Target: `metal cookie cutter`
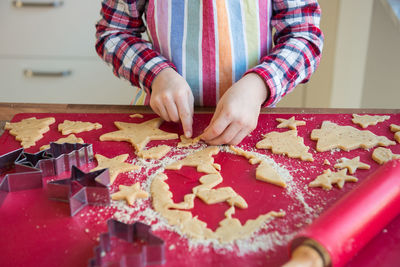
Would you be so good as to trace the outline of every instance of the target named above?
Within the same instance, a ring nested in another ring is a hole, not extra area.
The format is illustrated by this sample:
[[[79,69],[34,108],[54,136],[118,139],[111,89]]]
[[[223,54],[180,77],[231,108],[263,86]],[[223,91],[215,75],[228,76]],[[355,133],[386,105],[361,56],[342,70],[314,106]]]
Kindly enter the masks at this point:
[[[95,257],[89,261],[89,266],[93,267],[98,266],[118,266],[122,267],[129,266],[136,266],[159,265],[165,263],[165,242],[160,238],[153,234],[149,225],[140,222],[136,222],[132,224],[126,224],[110,218],[107,222],[108,228],[108,232],[100,235],[100,245],[94,248]]]
[[[51,142],[49,149],[38,152],[34,154],[23,152],[17,162],[22,165],[33,167],[42,170],[43,177],[51,176],[55,176],[60,174],[66,171],[70,171],[72,166],[81,166],[87,164],[93,160],[93,149],[91,144],[67,143],[60,144]]]
[[[108,186],[110,182],[109,169],[104,169],[92,172],[86,173],[82,171],[77,167],[74,164],[71,169],[71,177],[66,179],[52,181],[47,183],[48,196],[51,199],[67,202],[69,202],[71,217],[76,214],[88,205],[108,205],[110,202],[110,195]]]
[[[42,172],[40,169],[29,166],[19,163],[19,160],[24,157],[24,148],[19,149],[15,150],[1,156],[0,157],[0,174],[8,172],[3,178],[0,182],[0,206],[5,199],[8,192],[32,189],[42,187]]]

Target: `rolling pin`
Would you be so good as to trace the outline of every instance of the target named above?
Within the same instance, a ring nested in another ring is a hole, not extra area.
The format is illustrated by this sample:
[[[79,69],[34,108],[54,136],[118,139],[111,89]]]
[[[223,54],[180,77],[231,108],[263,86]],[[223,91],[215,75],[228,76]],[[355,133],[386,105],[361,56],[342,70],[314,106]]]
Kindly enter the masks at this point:
[[[310,225],[303,230],[293,239],[289,245],[289,249],[291,253],[291,260],[283,266],[288,267],[339,267],[343,266],[362,248],[392,220],[400,213],[400,160],[392,160],[380,167],[363,181],[357,188],[347,194],[333,205]]]

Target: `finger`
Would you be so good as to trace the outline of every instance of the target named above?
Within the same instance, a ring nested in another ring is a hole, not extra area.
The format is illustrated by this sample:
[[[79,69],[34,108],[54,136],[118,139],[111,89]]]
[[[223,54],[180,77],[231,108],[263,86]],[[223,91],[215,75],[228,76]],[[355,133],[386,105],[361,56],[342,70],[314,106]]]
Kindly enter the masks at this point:
[[[174,122],[179,122],[179,117],[177,107],[175,103],[176,102],[171,99],[169,99],[165,101],[165,104],[166,110],[171,121],[172,120]]]
[[[219,136],[207,142],[210,144],[213,145],[229,144],[238,134],[241,130],[241,126],[237,123],[231,123]]]
[[[187,138],[190,138],[192,135],[192,128],[193,118],[193,114],[191,111],[190,105],[189,101],[179,101],[177,104],[180,121],[181,121],[184,133]]]
[[[160,104],[162,105],[157,106],[157,109],[158,107],[160,113],[160,117],[164,119],[164,120],[169,122],[170,121],[171,121],[170,117],[168,116],[168,112],[167,112],[165,107],[163,106],[165,105]]]
[[[219,116],[203,133],[201,138],[207,142],[208,142],[215,139],[222,134],[229,125],[232,122],[223,116]]]
[[[248,136],[251,131],[249,130],[242,129],[230,142],[231,145],[235,145],[235,146],[239,144],[244,138]]]
[[[228,124],[229,126],[230,121],[226,123],[226,124],[225,128],[221,129],[221,130],[217,135],[216,131],[213,135],[212,132],[216,130],[211,128],[214,127],[215,127],[215,122],[217,119],[218,118],[222,116],[221,111],[222,109],[217,106],[217,107],[211,120],[208,126],[206,127],[201,135],[201,139],[205,140],[210,140],[214,138],[218,135],[225,129]]]

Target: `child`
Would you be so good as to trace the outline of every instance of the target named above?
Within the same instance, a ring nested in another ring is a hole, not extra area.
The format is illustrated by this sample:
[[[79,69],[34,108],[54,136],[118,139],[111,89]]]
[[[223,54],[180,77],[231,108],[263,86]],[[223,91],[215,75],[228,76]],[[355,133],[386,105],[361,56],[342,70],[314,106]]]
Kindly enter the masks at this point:
[[[97,32],[96,50],[103,60],[112,65],[115,75],[128,80],[139,89],[133,104],[148,103],[156,114],[168,121],[181,122],[185,135],[190,138],[192,130],[193,105],[217,107],[209,125],[200,136],[211,145],[224,144],[239,144],[257,125],[261,106],[273,106],[299,83],[308,81],[319,63],[323,42],[323,36],[319,27],[320,9],[317,0],[103,0],[101,13],[102,17],[96,26]],[[141,35],[146,31],[151,42],[145,41]],[[272,27],[276,31],[274,35],[274,46],[272,46]]]

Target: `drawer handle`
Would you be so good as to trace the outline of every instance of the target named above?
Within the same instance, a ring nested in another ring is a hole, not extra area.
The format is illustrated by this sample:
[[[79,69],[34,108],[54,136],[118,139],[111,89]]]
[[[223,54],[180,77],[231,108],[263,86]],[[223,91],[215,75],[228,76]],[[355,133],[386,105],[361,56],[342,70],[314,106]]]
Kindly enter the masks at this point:
[[[61,0],[57,0],[46,2],[28,2],[20,0],[14,0],[12,3],[14,7],[18,8],[27,7],[58,7],[63,5],[64,3],[65,2]]]
[[[39,77],[64,77],[69,76],[73,73],[72,72],[71,70],[59,71],[51,72],[53,71],[46,72],[48,71],[36,71],[29,69],[25,69],[24,72],[24,76],[28,78]]]

